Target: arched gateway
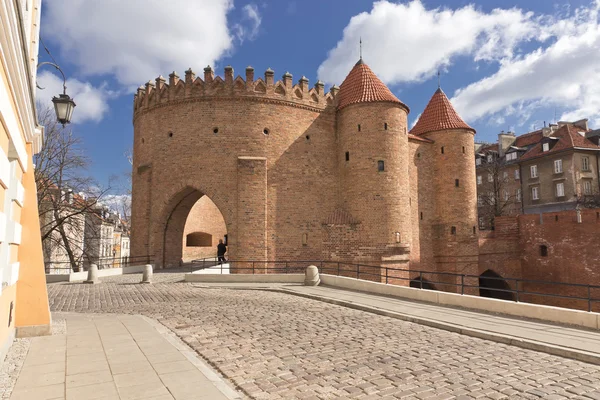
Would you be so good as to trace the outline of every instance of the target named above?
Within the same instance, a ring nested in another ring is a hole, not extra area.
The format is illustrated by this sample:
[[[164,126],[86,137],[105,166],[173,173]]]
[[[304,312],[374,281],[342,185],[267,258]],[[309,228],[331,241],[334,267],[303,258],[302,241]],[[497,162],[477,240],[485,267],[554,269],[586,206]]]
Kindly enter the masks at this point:
[[[177,266],[182,259],[207,252],[226,231],[230,260],[330,260],[405,268],[415,261],[421,270],[436,270],[438,264],[473,274],[477,267],[476,239],[471,230],[476,224],[475,174],[473,158],[464,155],[474,153],[474,131],[460,119],[441,90],[436,93],[421,118],[428,124],[415,126],[415,134],[409,133],[407,125],[408,108],[384,85],[361,59],[352,69],[340,87],[332,86],[327,94],[319,81],[311,88],[304,76],[294,85],[288,72],[277,82],[271,69],[255,80],[253,67],[246,68],[244,80],[226,66],[224,78],[216,77],[210,67],[205,68],[203,78],[197,77],[190,68],[182,79],[175,73],[170,74],[168,81],[161,77],[139,88],[134,100],[134,142],[131,249],[132,256],[149,255],[159,267]],[[209,198],[214,205],[213,211],[223,221],[218,229],[191,211],[201,198]],[[460,215],[447,212],[449,199],[460,205]],[[437,115],[453,115],[451,124],[434,120]],[[198,226],[190,226],[189,220],[200,221]],[[442,193],[444,201],[436,201],[437,193]],[[456,190],[455,183],[460,178],[461,190]],[[446,150],[443,155],[437,150],[441,144]],[[452,247],[452,251],[435,251]]]

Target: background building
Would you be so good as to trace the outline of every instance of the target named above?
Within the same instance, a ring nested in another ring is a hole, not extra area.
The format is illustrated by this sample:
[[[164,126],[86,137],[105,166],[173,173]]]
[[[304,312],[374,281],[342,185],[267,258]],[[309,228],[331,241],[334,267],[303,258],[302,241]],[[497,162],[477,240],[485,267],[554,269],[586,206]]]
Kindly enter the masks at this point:
[[[492,229],[496,216],[504,216],[562,211],[585,207],[599,207],[598,196],[599,191],[598,168],[599,140],[600,130],[589,130],[586,119],[574,122],[563,121],[517,137],[514,133],[499,133],[497,144],[478,144],[475,156],[477,179],[479,225],[481,229]]]
[[[51,330],[49,309],[44,271],[44,261],[40,233],[40,227],[32,157],[40,148],[43,133],[43,129],[37,122],[35,103],[36,74],[41,0],[0,2],[0,196],[0,274],[2,278],[0,301],[0,354],[3,358],[15,335],[20,336],[49,334]]]

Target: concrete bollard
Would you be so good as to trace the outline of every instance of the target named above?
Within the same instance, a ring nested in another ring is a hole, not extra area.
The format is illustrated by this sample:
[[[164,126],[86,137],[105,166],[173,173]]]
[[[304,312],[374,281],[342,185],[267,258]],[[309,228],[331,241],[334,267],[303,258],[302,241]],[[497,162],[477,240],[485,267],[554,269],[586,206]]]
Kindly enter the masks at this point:
[[[316,266],[312,265],[308,267],[307,268],[305,272],[305,279],[304,284],[307,286],[316,286],[320,284],[320,280],[318,268]]]
[[[98,276],[98,266],[95,264],[91,264],[88,270],[88,277],[86,281],[84,281],[84,283],[91,284],[95,284],[100,283]]]
[[[143,275],[141,283],[151,284],[152,282],[153,272],[153,268],[151,264],[146,264],[144,267]]]

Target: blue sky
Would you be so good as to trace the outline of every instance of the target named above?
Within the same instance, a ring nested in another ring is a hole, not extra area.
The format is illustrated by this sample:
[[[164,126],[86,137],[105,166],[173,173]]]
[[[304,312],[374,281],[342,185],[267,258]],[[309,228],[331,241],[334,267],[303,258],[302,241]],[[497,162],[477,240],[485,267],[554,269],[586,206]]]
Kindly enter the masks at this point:
[[[493,141],[501,130],[511,130],[521,134],[552,120],[589,118],[592,128],[600,127],[600,0],[553,1],[549,0],[408,1],[322,0],[285,1],[207,0],[101,0],[43,0],[41,37],[68,77],[67,90],[77,102],[72,131],[83,138],[86,153],[91,159],[90,173],[104,186],[112,175],[123,175],[130,167],[124,154],[132,145],[132,99],[135,88],[160,74],[166,77],[173,69],[182,76],[189,66],[199,75],[208,63],[222,76],[224,66],[232,65],[236,74],[243,75],[246,65],[252,65],[258,77],[269,67],[275,70],[276,79],[288,70],[296,81],[304,74],[312,85],[318,79],[339,85],[358,57],[358,37],[363,37],[363,59],[410,109],[409,124],[413,124],[437,87],[437,71],[442,70],[442,87],[464,119],[477,130],[477,140]],[[46,90],[37,92],[40,101],[46,101],[59,92],[61,82],[50,68],[38,71],[38,81]],[[40,47],[40,62],[49,59]]]

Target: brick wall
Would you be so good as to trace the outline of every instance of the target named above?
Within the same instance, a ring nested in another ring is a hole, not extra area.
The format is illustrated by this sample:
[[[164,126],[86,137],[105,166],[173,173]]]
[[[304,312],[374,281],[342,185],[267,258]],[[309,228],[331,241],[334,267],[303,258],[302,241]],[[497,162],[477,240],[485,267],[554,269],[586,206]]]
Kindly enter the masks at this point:
[[[597,250],[596,242],[600,234],[600,210],[581,210],[581,222],[578,222],[577,212],[573,210],[552,213],[521,215],[517,217],[496,217],[496,231],[481,234],[479,240],[479,275],[490,270],[505,278],[519,278],[528,281],[537,281],[560,282],[567,284],[600,285],[600,271],[597,267],[600,263],[600,255]],[[568,296],[587,297],[587,287],[573,287],[566,285],[554,285],[535,282],[524,282],[519,285],[519,290],[538,293]],[[587,310],[588,306],[587,300],[567,299],[529,294],[520,296],[521,301]],[[600,290],[591,289],[591,297],[600,299]],[[515,290],[515,282],[509,279],[506,283]],[[542,255],[541,246],[547,246],[547,256]],[[594,304],[594,310],[599,311],[600,305]]]

